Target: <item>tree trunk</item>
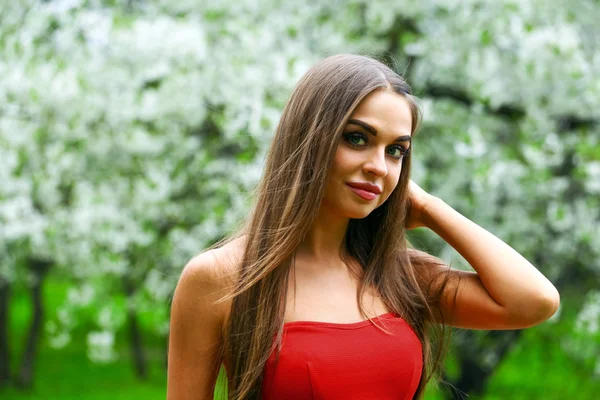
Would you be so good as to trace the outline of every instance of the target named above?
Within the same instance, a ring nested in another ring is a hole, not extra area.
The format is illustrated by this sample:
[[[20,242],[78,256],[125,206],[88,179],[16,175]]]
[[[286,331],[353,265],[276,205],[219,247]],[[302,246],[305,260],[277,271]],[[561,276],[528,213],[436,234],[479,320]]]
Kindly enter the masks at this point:
[[[148,376],[146,356],[145,355],[141,333],[136,312],[133,308],[129,308],[127,314],[128,327],[129,331],[128,333],[130,341],[130,348],[136,374],[141,380],[146,380]],[[124,287],[127,297],[129,298],[135,294],[135,289],[133,283],[129,278],[125,277],[124,280]]]
[[[9,321],[9,313],[10,285],[5,279],[0,279],[0,389],[8,384],[10,380],[10,352],[8,335]]]
[[[165,341],[164,350],[165,348],[164,357],[164,366],[166,372],[168,369],[168,352],[169,346],[170,330],[165,337]],[[167,317],[170,322],[171,314],[171,309],[173,296],[174,294],[174,289],[169,297],[171,301],[167,302]]]
[[[17,375],[16,382],[17,386],[21,388],[31,388],[33,384],[35,361],[39,342],[42,336],[44,317],[43,292],[42,292],[44,280],[52,264],[50,261],[31,259],[28,262],[28,266],[34,278],[31,289],[32,295],[33,315],[27,336],[18,376]]]
[[[169,341],[169,337],[168,334],[165,338],[164,348],[165,350],[163,360],[164,371],[167,372],[168,370],[168,351]]]
[[[143,380],[147,380],[147,370],[146,359],[143,347],[141,332],[139,328],[136,311],[131,310],[128,312],[129,334],[132,355],[137,376]]]
[[[458,380],[449,382],[453,385],[445,394],[445,398],[450,400],[459,399],[463,399],[469,395],[483,395],[489,380],[498,366],[516,343],[524,330],[514,330],[512,331],[490,331],[487,337],[494,342],[493,357],[494,361],[492,366],[481,361],[484,350],[479,350],[469,346],[471,351],[465,351],[460,357],[460,367],[461,374]],[[464,333],[470,338],[471,343],[479,343],[473,332],[468,331]]]

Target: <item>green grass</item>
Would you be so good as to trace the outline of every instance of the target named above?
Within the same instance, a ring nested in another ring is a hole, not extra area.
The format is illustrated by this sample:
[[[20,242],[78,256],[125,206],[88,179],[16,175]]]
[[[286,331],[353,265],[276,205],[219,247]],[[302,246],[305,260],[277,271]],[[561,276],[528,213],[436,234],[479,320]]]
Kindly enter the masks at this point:
[[[119,357],[117,361],[106,365],[95,364],[88,360],[86,353],[84,330],[90,326],[85,326],[74,332],[73,340],[66,348],[59,350],[50,348],[44,339],[41,343],[35,370],[35,384],[32,390],[22,391],[10,386],[0,391],[0,399],[30,400],[37,399],[51,400],[88,399],[92,400],[109,398],[113,400],[166,398],[166,371],[164,367],[165,348],[160,346],[162,339],[148,334],[144,334],[144,342],[148,345],[147,354],[148,358],[149,376],[146,382],[140,382],[135,375],[131,364],[127,346],[122,334],[117,337],[117,350]],[[22,288],[14,288],[11,300],[10,322],[11,356],[12,370],[15,374],[23,349],[23,345],[31,314],[30,295]],[[60,304],[64,301],[67,285],[59,281],[50,280],[43,286],[47,317],[51,318]],[[141,317],[141,326],[146,325]]]
[[[71,348],[60,351],[55,351],[43,349],[38,360],[37,377],[34,389],[28,392],[22,392],[12,388],[0,392],[0,398],[30,400],[38,399],[57,400],[79,400],[83,398],[91,400],[104,400],[108,398],[112,400],[166,398],[166,378],[163,368],[155,362],[151,364],[150,377],[147,382],[139,382],[134,375],[129,361],[120,361],[107,365],[97,365],[89,362],[85,354],[81,349]]]
[[[146,333],[144,339],[148,347],[150,379],[142,383],[135,377],[123,334],[117,338],[117,348],[120,355],[119,360],[107,365],[100,365],[89,362],[85,353],[85,336],[83,331],[78,331],[72,343],[63,350],[54,350],[42,342],[37,362],[35,385],[31,391],[23,392],[11,387],[0,391],[0,399],[29,400],[37,399],[52,400],[88,399],[93,400],[108,399],[112,400],[161,399],[166,398],[166,372],[164,368],[164,344],[161,338]],[[570,333],[569,319],[554,325],[531,328],[526,331],[519,343],[499,367],[491,381],[486,395],[481,398],[470,394],[469,399],[499,400],[504,399],[595,399],[600,391],[600,381],[592,379],[591,369],[572,359],[561,350],[558,341]],[[23,289],[15,289],[12,298],[10,327],[13,364],[15,368],[21,353],[23,340],[31,313],[28,294]],[[64,298],[66,286],[57,281],[47,281],[44,293],[49,317]],[[433,386],[427,389],[427,400],[442,400]],[[217,391],[224,389],[220,385]]]
[[[539,328],[531,328],[505,361],[496,371],[493,379],[488,387],[488,394],[485,398],[486,400],[515,399],[571,399],[592,400],[599,398],[600,388],[600,379],[594,379],[591,369],[567,355],[560,347],[560,336],[551,335]],[[558,331],[563,327],[559,326]]]

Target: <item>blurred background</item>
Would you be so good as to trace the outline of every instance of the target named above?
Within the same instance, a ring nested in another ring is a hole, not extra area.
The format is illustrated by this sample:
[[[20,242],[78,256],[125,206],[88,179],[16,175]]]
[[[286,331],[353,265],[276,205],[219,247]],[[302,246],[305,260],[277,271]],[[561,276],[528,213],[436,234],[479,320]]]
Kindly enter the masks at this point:
[[[549,277],[561,293],[561,309],[551,320],[530,329],[515,331],[454,331],[445,373],[447,384],[429,388],[427,399],[570,399],[597,399],[600,387],[600,7],[598,0],[307,0],[301,1],[265,0],[1,0],[0,5],[0,399],[164,399],[170,298],[185,262],[231,230],[249,208],[249,193],[260,177],[266,151],[284,105],[299,77],[315,62],[328,55],[345,52],[375,55],[406,77],[424,108],[424,122],[414,141],[413,180],[510,244]],[[414,245],[439,256],[457,268],[469,268],[463,259],[430,231],[416,229],[409,237]]]

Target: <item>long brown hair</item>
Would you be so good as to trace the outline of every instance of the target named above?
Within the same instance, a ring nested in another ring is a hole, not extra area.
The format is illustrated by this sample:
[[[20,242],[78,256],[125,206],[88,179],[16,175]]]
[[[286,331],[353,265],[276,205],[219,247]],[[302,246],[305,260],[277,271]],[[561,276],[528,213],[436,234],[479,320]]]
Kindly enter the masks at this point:
[[[366,56],[343,54],[326,58],[315,65],[301,78],[285,107],[269,151],[263,175],[255,193],[253,208],[238,230],[211,247],[217,247],[245,235],[245,251],[230,293],[220,301],[233,299],[222,345],[222,358],[228,366],[229,398],[235,400],[260,398],[263,369],[271,353],[280,350],[289,272],[293,264],[295,252],[315,220],[321,203],[328,175],[343,129],[353,111],[366,96],[375,90],[390,90],[405,97],[411,106],[413,136],[421,121],[420,111],[408,85],[403,78],[381,62]],[[367,318],[362,303],[363,294],[370,288],[374,288],[390,311],[399,315],[412,327],[422,344],[424,361],[420,384],[414,398],[422,399],[427,382],[436,374],[446,352],[444,326],[435,322],[434,315],[442,316],[439,310],[440,295],[448,282],[448,273],[440,282],[425,271],[443,263],[439,259],[410,247],[405,235],[405,220],[408,208],[408,186],[410,174],[410,156],[404,156],[399,183],[385,203],[364,219],[350,219],[340,256],[350,265],[357,265],[360,271],[358,301],[361,314]]]

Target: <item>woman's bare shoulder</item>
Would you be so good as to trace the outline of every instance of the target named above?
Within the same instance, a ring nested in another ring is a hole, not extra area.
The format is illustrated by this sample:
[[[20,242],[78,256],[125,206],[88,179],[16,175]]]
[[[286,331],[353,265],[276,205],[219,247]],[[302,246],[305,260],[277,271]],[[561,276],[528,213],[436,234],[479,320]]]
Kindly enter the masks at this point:
[[[195,256],[186,264],[180,278],[180,283],[194,288],[193,292],[200,294],[208,295],[215,301],[224,296],[230,291],[237,278],[239,270],[245,249],[245,235],[220,247],[203,252]],[[229,314],[231,306],[231,299],[218,304],[214,310],[219,314],[220,320],[225,321]]]
[[[227,320],[231,309],[231,300],[221,301],[230,292],[230,282],[235,276],[236,265],[243,256],[243,241],[235,240],[219,248],[206,251],[195,256],[184,267],[174,292],[171,308],[169,339],[169,361],[168,398],[188,398],[194,392],[194,398],[212,398],[214,383],[217,377],[221,354],[220,350]]]
[[[245,235],[232,241],[220,247],[205,251],[193,257],[186,265],[183,273],[210,281],[213,285],[227,284],[229,279],[236,277],[245,249]]]

